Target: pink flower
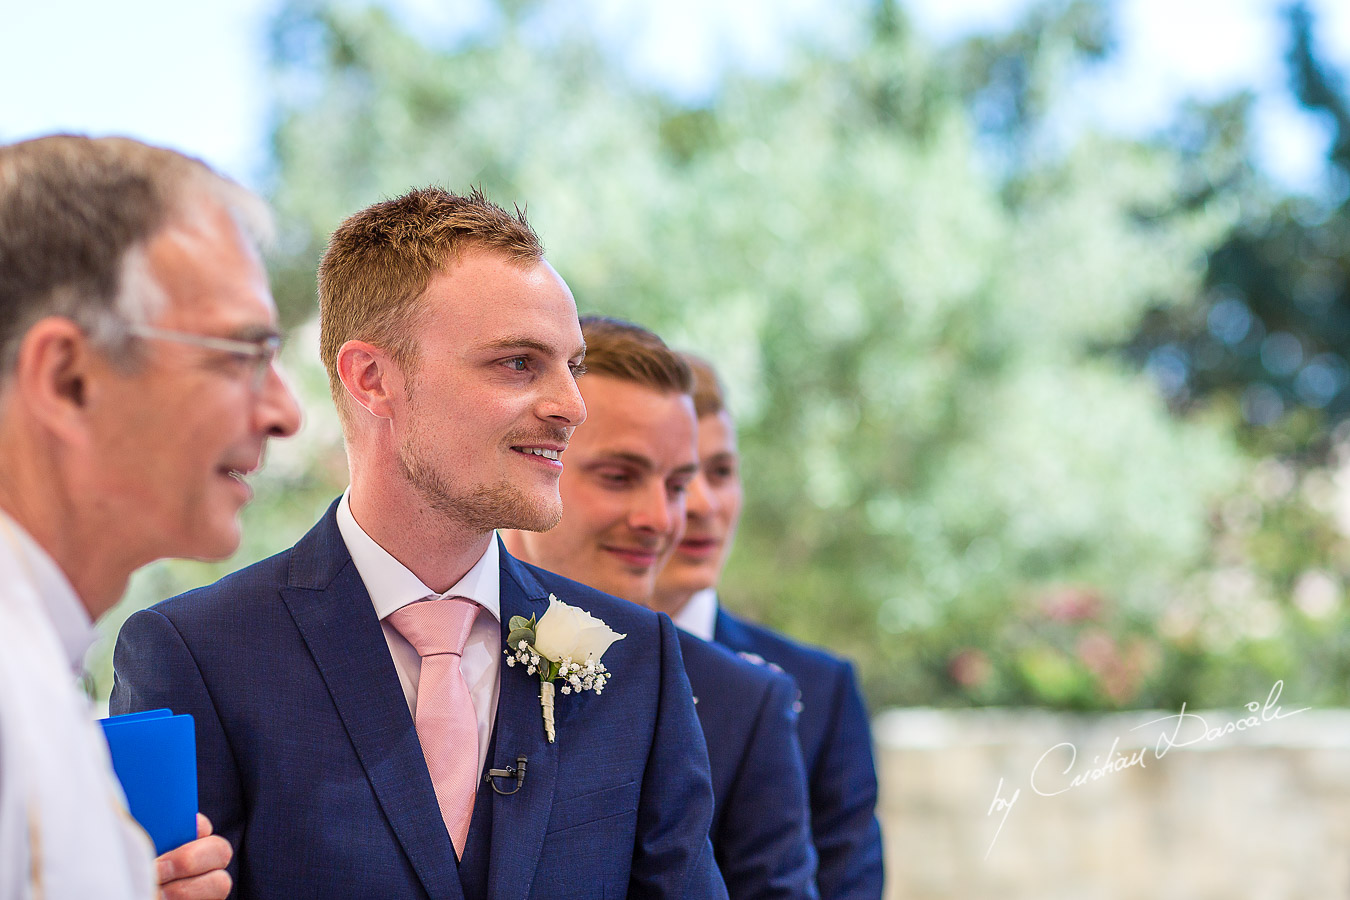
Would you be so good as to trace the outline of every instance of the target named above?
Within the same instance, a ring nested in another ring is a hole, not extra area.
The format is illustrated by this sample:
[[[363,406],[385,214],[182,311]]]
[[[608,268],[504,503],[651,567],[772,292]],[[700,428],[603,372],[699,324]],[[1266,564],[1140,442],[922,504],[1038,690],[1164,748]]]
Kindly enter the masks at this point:
[[[1053,589],[1042,596],[1039,605],[1042,613],[1048,618],[1055,621],[1072,622],[1095,620],[1101,615],[1104,604],[1101,594],[1093,588],[1085,586],[1064,585]]]
[[[986,654],[979,649],[967,648],[959,652],[949,660],[948,669],[949,675],[964,688],[971,689],[979,688],[989,680],[993,673],[993,668]]]

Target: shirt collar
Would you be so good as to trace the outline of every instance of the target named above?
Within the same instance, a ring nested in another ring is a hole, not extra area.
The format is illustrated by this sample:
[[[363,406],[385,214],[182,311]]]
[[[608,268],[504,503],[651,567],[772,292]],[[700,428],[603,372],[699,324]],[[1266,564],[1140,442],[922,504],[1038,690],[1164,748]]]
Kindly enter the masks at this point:
[[[37,594],[41,606],[57,635],[73,671],[82,671],[84,657],[94,642],[96,635],[89,613],[65,575],[48,553],[15,521],[0,509],[0,551],[6,544],[14,558],[20,577],[27,576]]]
[[[718,602],[715,588],[707,588],[694,593],[672,619],[677,627],[706,641],[712,641],[714,636]]]
[[[361,578],[367,589],[378,617],[382,620],[397,610],[413,602],[437,595],[413,573],[370,537],[356,521],[349,509],[349,488],[342,496],[336,514],[338,528]],[[440,596],[460,596],[473,600],[489,612],[500,622],[500,575],[498,542],[495,531],[483,555],[458,582]]]

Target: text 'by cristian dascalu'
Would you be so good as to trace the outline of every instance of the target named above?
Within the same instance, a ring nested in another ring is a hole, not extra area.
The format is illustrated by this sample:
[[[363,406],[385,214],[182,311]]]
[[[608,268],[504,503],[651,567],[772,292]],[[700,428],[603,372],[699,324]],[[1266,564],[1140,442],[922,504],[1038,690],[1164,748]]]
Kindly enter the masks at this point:
[[[1042,797],[1053,797],[1131,768],[1147,768],[1148,762],[1163,759],[1170,750],[1219,740],[1228,735],[1251,730],[1307,711],[1311,706],[1284,713],[1278,703],[1283,689],[1283,680],[1275,682],[1264,703],[1253,701],[1245,705],[1248,715],[1213,725],[1204,716],[1188,711],[1184,702],[1179,713],[1150,720],[1129,730],[1136,731],[1154,726],[1162,726],[1152,747],[1146,745],[1127,754],[1118,753],[1120,738],[1115,738],[1106,754],[1094,756],[1090,765],[1078,767],[1079,750],[1071,741],[1058,743],[1043,753],[1031,770],[1028,785],[1033,793]],[[1000,779],[986,816],[1003,815],[985,856],[986,860],[1023,791],[1018,787],[1007,797],[1004,793],[1004,779]]]

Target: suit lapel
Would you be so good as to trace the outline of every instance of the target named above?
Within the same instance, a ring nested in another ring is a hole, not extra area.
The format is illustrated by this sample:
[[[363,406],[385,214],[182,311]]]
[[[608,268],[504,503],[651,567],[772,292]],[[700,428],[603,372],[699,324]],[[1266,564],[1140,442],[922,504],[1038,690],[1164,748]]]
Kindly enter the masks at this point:
[[[430,897],[463,900],[454,853],[437,804],[431,780],[383,633],[368,594],[339,534],[334,516],[335,505],[295,549],[288,585],[280,592],[327,686],[377,800]]]
[[[519,755],[527,758],[526,777],[519,792],[508,797],[492,793],[492,829],[488,892],[493,898],[521,898],[528,897],[539,859],[555,793],[558,762],[558,745],[546,742],[539,697],[539,679],[520,666],[502,665],[495,729],[495,748],[491,768],[514,766]],[[547,609],[547,593],[529,571],[500,547],[501,568],[500,597],[503,649],[511,616],[542,616]],[[556,703],[557,740],[565,740],[565,722],[561,714],[566,703]]]
[[[723,610],[719,608],[716,615],[713,640],[717,643],[737,651],[752,651],[752,642],[740,622]]]

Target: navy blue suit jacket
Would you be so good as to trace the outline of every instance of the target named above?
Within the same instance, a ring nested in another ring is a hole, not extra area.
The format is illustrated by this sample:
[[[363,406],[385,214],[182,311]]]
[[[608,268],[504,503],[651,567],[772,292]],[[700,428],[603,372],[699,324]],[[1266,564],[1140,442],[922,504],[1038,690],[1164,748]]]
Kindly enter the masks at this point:
[[[372,603],[335,524],[334,506],[295,547],[202,588],[132,615],[117,638],[113,713],[164,707],[196,717],[200,806],[237,851],[230,867],[241,898],[464,898],[464,888],[409,710]],[[726,897],[707,837],[713,804],[708,765],[674,627],[662,616],[519,562],[501,549],[501,619],[545,613],[548,593],[592,612],[626,637],[605,653],[611,680],[602,694],[557,695],[555,744],[546,743],[535,675],[503,665],[489,768],[504,769],[527,756],[527,775],[519,794],[500,797],[482,788],[478,803],[486,801],[486,895],[496,898],[629,897]]]
[[[732,900],[787,900],[791,898],[816,898],[816,855],[811,842],[805,770],[797,737],[796,686],[789,677],[741,659],[730,651],[682,631],[679,638],[711,764],[714,805],[711,835],[715,856]]]
[[[714,631],[715,641],[735,651],[759,657],[782,668],[795,679],[802,696],[798,730],[808,780],[813,838],[818,857],[818,886],[822,900],[879,900],[883,887],[883,858],[880,827],[875,815],[877,785],[868,718],[851,664],[818,649],[799,644],[766,628],[737,618],[719,608]]]

